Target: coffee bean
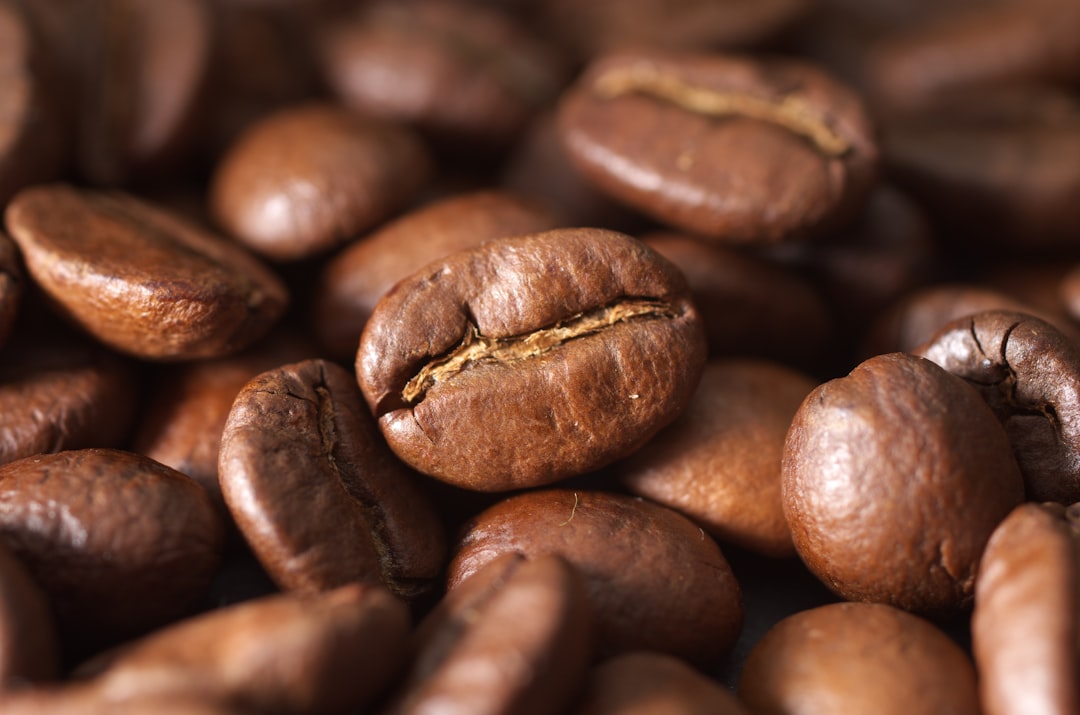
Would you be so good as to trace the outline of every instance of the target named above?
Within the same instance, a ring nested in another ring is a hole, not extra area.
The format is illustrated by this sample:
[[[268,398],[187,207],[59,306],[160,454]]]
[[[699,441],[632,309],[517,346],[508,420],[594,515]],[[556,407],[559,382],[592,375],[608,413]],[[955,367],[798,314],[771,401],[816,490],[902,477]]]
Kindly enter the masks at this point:
[[[249,382],[237,395],[222,434],[218,469],[222,495],[243,535],[275,581],[288,590],[321,591],[355,581],[382,583],[402,597],[413,598],[426,591],[443,567],[446,544],[440,520],[415,478],[386,448],[351,374],[338,365],[320,360],[309,360],[266,371]]]
[[[283,109],[268,115],[249,126],[222,157],[212,177],[210,202],[220,226],[254,251],[276,261],[291,261],[325,253],[371,228],[405,205],[422,188],[431,170],[429,152],[410,130],[363,116],[328,104],[315,104]]]
[[[590,603],[597,619],[597,649],[601,656],[639,649],[660,650],[692,661],[704,667],[714,665],[732,646],[741,627],[743,616],[740,588],[717,544],[692,522],[668,508],[612,492],[559,490],[534,491],[511,496],[482,512],[464,526],[447,573],[450,591],[501,553],[520,552],[533,559],[551,553],[562,557],[583,574]]]
[[[967,88],[1026,82],[1035,84],[1051,81],[1075,82],[1080,76],[1080,6],[1067,0],[1038,0],[1034,2],[978,3],[971,7],[943,13],[939,17],[884,38],[868,59],[868,85],[885,108],[897,111],[916,111],[941,97]]]
[[[177,217],[129,195],[99,193],[59,184],[27,188],[8,204],[5,217],[9,231],[23,253],[29,274],[67,317],[106,345],[144,359],[176,360],[218,356],[241,350],[266,333],[283,312],[288,299],[287,290],[278,277],[242,249]]]
[[[1067,505],[1080,500],[1080,347],[1050,324],[1031,315],[1005,311],[987,311],[953,321],[942,327],[932,338],[913,351],[967,381],[983,396],[1005,428],[1023,475],[1028,499],[1036,501],[1056,501]]]
[[[15,343],[7,348],[0,366],[0,465],[44,453],[93,447],[121,447],[133,422],[137,405],[137,373],[133,372],[131,362],[92,342],[66,331],[42,336],[19,332]]]
[[[113,186],[131,183],[136,177],[178,165],[195,136],[195,123],[211,66],[213,23],[209,2],[202,0],[161,0],[150,5],[139,0],[76,1],[65,16],[70,36],[78,38],[74,72],[78,79],[79,95],[76,156],[79,168],[86,180],[96,185]]]
[[[428,0],[397,0],[361,4],[353,15],[328,25],[320,39],[319,55],[328,85],[343,104],[363,113],[412,125],[437,138],[476,145],[504,145],[521,131],[536,111],[553,100],[563,83],[566,72],[560,55],[511,17],[481,4],[450,3]]]
[[[1071,713],[1080,710],[1080,681],[1077,677],[1080,659],[1080,505],[1040,504],[1028,503],[1017,507],[995,530],[982,557],[975,592],[975,607],[971,625],[973,650],[979,671],[983,711],[989,715],[1024,712]]]
[[[427,204],[404,215],[344,249],[327,262],[323,269],[314,299],[313,322],[321,343],[331,355],[345,359],[355,356],[363,328],[380,298],[398,282],[434,261],[493,239],[539,232],[555,228],[555,220],[542,207],[510,193],[495,191],[480,191],[459,194]]]
[[[405,605],[380,587],[353,584],[316,595],[274,595],[223,608],[178,623],[139,640],[86,667],[101,698],[118,703],[150,697],[193,696],[248,712],[301,713],[348,713],[367,705],[387,686],[402,664],[410,619]]]
[[[436,711],[448,713],[537,713],[562,712],[578,692],[591,657],[593,636],[591,613],[580,574],[560,558],[551,555],[528,560],[520,554],[502,554],[459,583],[425,619],[412,636],[415,652],[410,670],[385,713],[399,715]]]
[[[401,282],[379,302],[362,336],[356,362],[358,381],[391,449],[417,470],[453,484],[487,492],[546,484],[604,466],[637,448],[682,411],[699,379],[706,355],[700,319],[688,298],[685,282],[675,267],[633,238],[600,229],[566,229],[494,241],[435,262]]]
[[[764,361],[732,359],[709,361],[695,395],[684,413],[635,454],[612,468],[629,491],[685,514],[722,542],[734,544],[775,558],[795,555],[782,507],[780,465],[787,429],[805,396],[818,384],[812,378],[782,366]]]
[[[107,449],[85,449],[30,457],[0,466],[0,537],[25,564],[51,600],[65,644],[80,642],[91,647],[116,642],[165,624],[196,609],[220,561],[222,526],[205,492],[188,478],[164,466],[133,453]]]
[[[133,450],[189,476],[206,490],[224,517],[228,516],[218,479],[218,461],[222,432],[236,396],[249,381],[266,370],[311,357],[317,352],[308,339],[298,333],[278,331],[239,354],[215,359],[166,366],[156,374],[151,394],[147,398],[133,442]]]
[[[921,618],[884,604],[844,603],[826,605],[783,618],[757,644],[747,660],[738,685],[739,698],[754,712],[782,712],[797,715],[829,712],[838,715],[874,712],[886,714],[945,712],[969,715],[980,713],[975,670],[969,657],[939,629]]]
[[[56,66],[45,45],[39,21],[32,8],[23,7],[25,3],[8,0],[0,4],[0,77],[3,77],[4,133],[0,141],[0,202],[6,203],[21,188],[37,182],[54,180],[63,174],[66,146]]]
[[[994,526],[1023,499],[1023,480],[1004,429],[975,388],[928,360],[897,352],[869,358],[844,377],[830,380],[811,391],[796,414],[788,433],[782,465],[783,507],[796,549],[809,568],[829,587],[848,600],[880,602],[931,615],[953,615],[971,604],[978,560]]]
[[[630,52],[606,56],[594,61],[560,101],[559,118],[563,140],[573,161],[587,177],[606,192],[666,224],[725,243],[764,244],[801,238],[836,225],[861,209],[877,177],[878,153],[873,129],[858,95],[814,66],[794,60],[763,60],[721,55],[689,55]]]
[[[612,657],[595,668],[591,674],[578,708],[572,711],[577,715],[747,715],[748,711],[734,695],[683,661],[670,655],[646,651],[637,651]]]

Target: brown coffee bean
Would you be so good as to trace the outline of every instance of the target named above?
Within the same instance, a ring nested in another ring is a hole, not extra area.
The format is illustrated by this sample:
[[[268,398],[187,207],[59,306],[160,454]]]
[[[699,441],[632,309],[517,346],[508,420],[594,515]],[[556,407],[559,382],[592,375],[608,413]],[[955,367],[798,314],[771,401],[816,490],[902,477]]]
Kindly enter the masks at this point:
[[[490,146],[505,144],[519,133],[533,114],[553,99],[561,87],[566,73],[561,57],[512,17],[480,4],[449,3],[432,0],[396,0],[361,4],[353,16],[333,21],[321,38],[319,55],[328,86],[344,104],[363,113],[410,124],[438,138]]]
[[[1080,504],[1071,505],[1026,503],[1016,508],[994,531],[984,552],[976,584],[975,607],[971,624],[972,645],[980,677],[980,691],[985,715],[1000,715],[1037,712],[1066,714],[1080,712],[1080,579]]]
[[[923,108],[939,99],[967,88],[1036,81],[1073,82],[1080,78],[1080,5],[1068,0],[1035,0],[1028,2],[1001,2],[979,3],[949,12],[886,37],[867,59],[867,86],[886,110],[912,111]]]
[[[5,204],[20,188],[37,182],[54,180],[62,174],[67,149],[56,69],[46,47],[35,11],[17,0],[6,0],[0,4],[0,77],[3,81],[4,132],[0,140],[0,204]]]
[[[177,360],[218,356],[239,351],[266,333],[283,312],[289,296],[284,285],[272,272],[240,248],[177,217],[129,195],[99,193],[58,184],[25,189],[7,206],[5,217],[8,229],[23,253],[30,276],[68,318],[102,342],[118,350],[144,359]]]
[[[391,682],[403,664],[409,626],[408,608],[381,587],[352,584],[321,594],[277,594],[219,609],[178,623],[133,642],[86,666],[99,697],[114,704],[153,698],[196,697],[203,701],[251,713],[351,713],[370,704]]]
[[[60,667],[59,643],[50,606],[45,594],[29,574],[26,568],[0,540],[0,692],[31,682],[55,679],[59,675]]]
[[[929,341],[913,351],[969,382],[983,397],[1006,429],[1024,479],[1028,500],[1056,501],[1067,505],[1080,500],[1080,347],[1050,324],[1031,315],[1006,311],[986,311],[945,324]]]
[[[702,380],[685,412],[635,454],[612,467],[623,485],[632,493],[663,504],[693,519],[721,542],[731,543],[773,557],[786,557],[795,555],[781,500],[780,464],[787,430],[803,399],[818,382],[789,368],[763,361],[731,359],[708,362]]]
[[[277,261],[292,261],[324,253],[369,229],[404,206],[426,182],[431,171],[431,157],[417,136],[406,128],[356,114],[329,104],[312,104],[286,108],[265,116],[247,128],[219,161],[211,180],[210,201],[213,213],[224,230],[261,255]]]
[[[725,243],[768,244],[822,232],[859,212],[877,178],[878,153],[873,130],[858,95],[814,66],[797,60],[757,59],[718,55],[687,55],[640,52],[606,56],[594,62],[560,101],[559,124],[568,153],[580,170],[601,189],[667,225]]]
[[[934,625],[916,616],[883,604],[842,603],[830,604],[788,616],[775,625],[752,650],[739,679],[738,694],[752,712],[815,715],[939,713],[980,714],[975,670],[967,654]]]
[[[434,263],[401,282],[378,303],[362,337],[355,366],[362,390],[391,448],[415,469],[452,484],[482,491],[498,491],[544,484],[599,468],[633,451],[682,412],[700,377],[706,350],[700,318],[689,300],[685,281],[675,267],[643,244],[625,235],[598,229],[565,229],[494,241]]]
[[[388,451],[365,405],[353,375],[340,366],[323,360],[308,360],[268,371],[251,380],[237,395],[222,434],[219,467],[221,492],[238,526],[270,576],[286,590],[321,591],[355,581],[382,582],[397,595],[411,599],[428,590],[443,568],[446,546],[442,523],[413,475]]]
[[[42,453],[93,447],[120,447],[127,436],[137,407],[138,375],[130,361],[121,358],[104,348],[68,331],[46,336],[17,333],[15,342],[6,348],[0,359],[0,465]]]
[[[931,339],[938,330],[954,320],[989,310],[1006,310],[1041,315],[1035,308],[998,290],[974,283],[942,283],[914,290],[887,307],[872,323],[864,340],[863,354],[869,356],[892,352],[911,352]]]
[[[784,511],[797,550],[809,569],[838,594],[850,600],[881,602],[930,615],[947,615],[971,605],[977,562],[994,526],[1023,499],[1023,481],[1005,431],[975,388],[926,359],[898,352],[869,358],[847,376],[828,381],[811,392],[797,412],[788,433],[782,465]]]
[[[592,653],[592,619],[582,578],[575,569],[554,555],[527,560],[520,554],[502,554],[464,580],[424,619],[413,637],[415,653],[410,671],[384,713],[397,715],[432,712],[467,715],[509,713],[524,715],[563,712],[576,694],[584,678]]]
[[[92,184],[111,186],[130,183],[134,179],[178,164],[195,137],[195,120],[202,102],[212,59],[214,27],[209,1],[203,0],[96,0],[78,3],[67,16],[65,38],[79,48],[76,53],[79,99],[76,155],[79,171]]]
[[[550,213],[537,204],[507,192],[488,190],[459,194],[424,205],[383,226],[372,234],[345,248],[325,264],[314,296],[313,325],[321,343],[332,356],[344,359],[355,356],[363,328],[380,298],[400,280],[409,276],[429,263],[454,253],[497,238],[534,233],[555,228],[556,224]]]
[[[157,376],[132,442],[133,450],[187,475],[200,484],[225,516],[227,512],[218,479],[218,459],[222,432],[236,396],[249,381],[264,371],[289,363],[312,357],[317,352],[307,339],[297,333],[277,331],[240,354],[222,358],[166,366]]]
[[[1051,126],[1030,122],[1000,125],[942,121],[935,118],[895,126],[886,131],[885,150],[889,170],[898,184],[922,202],[938,223],[947,229],[938,233],[953,244],[983,247],[988,243],[1011,247],[1020,254],[1071,248],[1080,225],[1075,208],[1080,172],[1080,120]]]
[[[834,331],[833,318],[819,291],[796,272],[784,266],[735,247],[721,246],[690,236],[667,231],[649,233],[642,237],[643,242],[674,263],[685,275],[695,304],[701,313],[707,336],[711,356],[765,357],[793,364],[809,366],[820,360]]]
[[[31,457],[0,466],[0,537],[25,564],[51,600],[66,647],[77,642],[92,646],[113,643],[161,625],[192,610],[206,592],[219,563],[223,528],[205,491],[180,473],[133,453],[107,449],[85,449]]]
[[[670,655],[646,651],[637,651],[612,657],[594,669],[577,708],[571,711],[577,715],[748,715],[748,711],[733,694],[686,663]]]
[[[666,652],[702,665],[712,665],[733,646],[742,624],[743,615],[740,588],[717,544],[688,519],[665,507],[616,493],[593,491],[541,490],[509,497],[482,512],[464,526],[448,571],[448,583],[451,590],[501,553],[518,552],[532,558],[551,553],[562,557],[582,573],[597,622],[597,649],[600,656],[644,648]]]

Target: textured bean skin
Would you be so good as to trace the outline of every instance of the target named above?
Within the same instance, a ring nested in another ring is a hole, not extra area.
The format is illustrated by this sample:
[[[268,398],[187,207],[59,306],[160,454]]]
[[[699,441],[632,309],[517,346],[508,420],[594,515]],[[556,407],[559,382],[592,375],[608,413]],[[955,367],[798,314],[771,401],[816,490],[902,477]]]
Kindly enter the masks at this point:
[[[946,370],[963,378],[976,388],[992,408],[1008,434],[1025,480],[1027,498],[1034,501],[1055,501],[1066,505],[1080,500],[1080,347],[1067,335],[1042,319],[1020,312],[991,310],[950,321],[914,352],[940,365]]]
[[[596,229],[562,229],[494,241],[429,265],[401,282],[379,302],[362,336],[356,363],[358,381],[391,449],[414,468],[449,483],[485,492],[545,484],[601,467],[633,450],[681,412],[699,379],[706,353],[702,324],[679,271],[641,243],[622,234]],[[462,350],[481,350],[476,358],[462,359]]]
[[[270,575],[286,590],[321,591],[355,581],[384,584],[397,595],[410,599],[428,590],[443,567],[446,545],[441,521],[415,476],[389,452],[364,404],[353,376],[339,365],[321,360],[308,360],[272,369],[253,378],[237,395],[223,430],[219,472],[222,494],[240,530]]]
[[[519,552],[533,558],[548,554],[559,555],[584,574],[587,592],[597,619],[597,652],[603,656],[642,648],[667,652],[707,667],[728,652],[743,625],[743,608],[740,588],[725,558],[713,540],[689,520],[671,510],[643,500],[609,492],[555,489],[534,491],[510,497],[485,510],[464,526],[447,573],[450,590],[502,553]]]
[[[242,248],[130,195],[92,192],[61,183],[24,189],[6,208],[5,220],[26,261],[28,272],[64,315],[105,344],[142,359],[173,360],[213,357],[239,351],[266,333],[285,310],[289,293],[281,280]]]
[[[133,636],[186,614],[200,602],[219,564],[222,538],[221,520],[204,490],[190,479],[147,458],[127,452],[93,448],[24,458],[0,468],[0,537],[21,558],[52,601],[61,631],[66,637],[100,645]]]
[[[994,526],[1023,499],[1022,478],[1006,434],[987,404],[970,385],[926,359],[893,352],[864,361],[847,376],[825,382],[807,396],[789,428],[781,470],[784,511],[797,551],[810,569],[832,589],[849,600],[881,602],[924,613],[952,614],[971,604],[978,561]]]
[[[756,645],[747,660],[737,688],[739,696],[752,712],[794,715],[839,715],[875,712],[892,715],[917,712],[976,715],[980,712],[975,670],[969,656],[933,624],[907,612],[881,604],[839,603],[802,611],[782,619]]]
[[[995,530],[984,553],[977,582],[971,627],[973,651],[981,677],[980,690],[986,715],[1027,715],[1037,713],[1063,715],[1080,710],[1080,566],[1080,505],[1026,503],[1016,508]]]

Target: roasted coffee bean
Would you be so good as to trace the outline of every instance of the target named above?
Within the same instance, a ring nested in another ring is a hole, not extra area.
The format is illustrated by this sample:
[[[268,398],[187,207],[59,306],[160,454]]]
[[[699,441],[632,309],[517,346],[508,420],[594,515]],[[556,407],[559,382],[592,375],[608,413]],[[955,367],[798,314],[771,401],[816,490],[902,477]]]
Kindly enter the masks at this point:
[[[0,540],[0,692],[31,682],[50,680],[58,677],[60,669],[60,646],[50,606],[45,594],[33,579],[26,568]]]
[[[926,359],[898,352],[869,358],[847,376],[827,381],[809,394],[797,412],[788,433],[782,465],[783,508],[797,550],[809,569],[838,594],[851,600],[880,602],[935,616],[955,614],[971,604],[978,560],[994,526],[1023,499],[1023,481],[1006,432],[975,388]]]
[[[689,299],[685,281],[676,268],[645,245],[625,235],[598,229],[564,229],[498,240],[431,264],[399,283],[379,302],[362,336],[356,363],[358,381],[390,447],[413,468],[449,483],[481,491],[498,491],[545,484],[600,468],[636,449],[683,411],[700,377],[707,351],[700,318]]]
[[[265,334],[284,311],[289,295],[280,279],[241,248],[130,195],[99,193],[59,184],[27,188],[8,204],[5,216],[8,229],[22,251],[30,276],[68,318],[105,344],[137,357],[154,360],[174,360],[213,357],[239,351]]]
[[[973,715],[980,713],[975,669],[968,655],[933,624],[909,613],[883,604],[842,603],[827,605],[788,616],[775,625],[755,647],[748,658],[739,680],[738,695],[751,712],[813,715],[941,713]]]
[[[313,325],[322,345],[332,356],[347,359],[355,356],[363,328],[380,298],[400,280],[409,276],[431,262],[493,239],[539,232],[555,228],[556,224],[551,214],[539,205],[507,192],[489,190],[459,194],[427,204],[404,215],[344,249],[325,264],[314,296]]]
[[[953,11],[884,38],[867,59],[867,88],[886,111],[919,111],[942,97],[970,88],[1014,83],[1074,82],[1080,78],[1080,5],[1070,0],[1035,0],[1028,2],[1000,2],[980,3]]]
[[[602,190],[668,225],[724,243],[765,244],[800,238],[835,227],[860,211],[877,179],[878,153],[874,132],[858,95],[813,65],[791,59],[764,59],[704,54],[698,55],[627,52],[596,59],[560,101],[559,120],[564,144],[577,167]]]
[[[921,201],[944,229],[943,238],[959,246],[984,246],[987,242],[1013,248],[1020,254],[1067,249],[1074,245],[1080,223],[1075,208],[1080,172],[1080,120],[1050,125],[1032,122],[982,125],[977,123],[943,121],[936,117],[895,125],[886,132],[885,151],[890,173],[899,185]]]
[[[573,49],[578,56],[588,59],[608,52],[630,48],[649,48],[683,51],[701,51],[746,49],[768,43],[798,21],[811,6],[804,0],[666,0],[599,0],[585,4],[568,0],[547,0],[540,4],[539,17],[551,34]]]
[[[582,573],[597,622],[597,650],[601,656],[643,648],[670,653],[704,666],[713,665],[732,647],[742,625],[743,611],[739,586],[717,544],[690,520],[663,506],[611,492],[559,490],[531,491],[508,498],[483,511],[464,526],[447,573],[451,590],[500,554],[518,552],[534,559],[547,554],[559,555]]]
[[[204,490],[182,474],[137,454],[109,449],[86,449],[29,457],[0,467],[0,539],[23,561],[51,601],[64,642],[92,648],[131,637],[185,615],[199,605],[219,564],[222,538],[221,522]]]
[[[132,445],[133,450],[187,475],[204,487],[223,515],[227,514],[218,477],[218,461],[222,432],[236,396],[249,381],[264,371],[314,356],[317,352],[308,339],[296,332],[278,331],[239,354],[222,358],[164,366],[155,376],[152,392],[142,413]]]
[[[355,581],[382,582],[397,595],[412,599],[427,590],[443,568],[446,545],[441,521],[414,476],[387,449],[357,387],[354,376],[339,365],[322,360],[309,360],[266,371],[249,382],[237,395],[222,434],[219,461],[220,489],[237,525],[271,577],[286,590],[321,591]]]
[[[137,376],[131,362],[100,346],[68,331],[45,335],[35,335],[20,331],[14,344],[8,346],[0,356],[0,464],[43,453],[94,447],[121,447],[128,435],[137,407]]]
[[[733,694],[685,662],[669,655],[647,651],[636,651],[612,657],[594,669],[578,707],[571,711],[577,715],[748,715],[748,711]]]
[[[343,104],[366,114],[408,123],[438,138],[481,145],[503,145],[516,136],[540,108],[551,102],[563,84],[566,72],[560,56],[512,18],[482,4],[450,3],[433,0],[387,0],[360,4],[353,16],[333,21],[322,37],[319,54],[328,85]]]
[[[141,715],[151,712],[157,715],[242,715],[247,711],[206,701],[190,695],[159,697],[153,696],[116,702],[103,697],[96,688],[80,684],[73,684],[49,689],[17,690],[8,695],[0,694],[0,707],[6,715],[65,715],[73,712],[82,715]]]
[[[665,505],[690,517],[720,541],[733,544],[773,557],[795,556],[782,505],[780,468],[786,433],[801,402],[818,383],[810,377],[771,362],[731,359],[708,362],[700,384],[684,414],[633,455],[612,467],[624,486],[633,493]]]
[[[1038,310],[1022,301],[992,288],[972,283],[942,283],[921,288],[907,294],[885,309],[874,319],[864,339],[863,353],[868,356],[892,352],[911,352],[928,341],[944,326],[955,320],[988,310],[1005,310],[1030,314],[1046,318]]]
[[[384,713],[398,715],[432,712],[467,715],[509,713],[524,715],[563,712],[578,692],[592,655],[592,617],[581,575],[556,555],[527,560],[520,554],[502,554],[458,584],[426,618],[412,637],[414,654],[410,671]]]
[[[279,261],[292,261],[325,253],[369,229],[404,206],[426,182],[431,171],[431,158],[419,138],[407,128],[366,117],[330,104],[312,104],[278,110],[250,125],[219,161],[211,181],[210,204],[219,224],[230,234],[262,256]]]
[[[3,80],[4,132],[0,140],[0,203],[5,203],[20,189],[30,184],[57,179],[63,173],[66,150],[64,129],[55,63],[45,47],[37,16],[17,0],[6,0],[0,4],[0,76]]]
[[[111,186],[130,183],[135,179],[181,164],[196,135],[196,118],[203,100],[213,54],[213,18],[208,0],[93,0],[72,3],[66,15],[68,41],[78,43],[74,56],[79,91],[76,160],[82,176],[93,184]]]
[[[191,697],[250,713],[350,713],[367,705],[386,689],[403,665],[409,625],[408,609],[382,587],[352,584],[321,594],[292,595],[277,594],[223,608],[186,620],[132,642],[83,667],[99,697],[114,704],[151,698]]]
[[[1024,479],[1028,499],[1035,501],[1056,501],[1067,505],[1080,500],[1080,346],[1045,321],[1027,314],[1005,311],[986,311],[945,324],[928,342],[913,351],[967,381],[983,396],[1005,428]]]
[[[672,232],[654,232],[642,236],[643,242],[671,261],[682,271],[688,282],[693,300],[702,315],[711,356],[763,357],[803,366],[812,366],[821,359],[834,332],[833,318],[819,291],[795,271],[736,247],[720,246],[698,238]]]
[[[988,715],[1012,715],[1037,712],[1063,714],[1080,712],[1080,579],[1080,504],[1071,505],[1026,503],[1016,508],[995,530],[985,549],[976,583],[975,606],[971,626],[972,644],[979,673],[983,710]]]

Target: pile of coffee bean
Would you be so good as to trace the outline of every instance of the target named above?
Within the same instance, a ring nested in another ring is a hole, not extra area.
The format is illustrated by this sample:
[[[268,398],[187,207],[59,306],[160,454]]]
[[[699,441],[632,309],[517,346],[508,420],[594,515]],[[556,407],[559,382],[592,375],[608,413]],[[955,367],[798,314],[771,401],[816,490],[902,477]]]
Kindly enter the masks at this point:
[[[0,92],[6,106],[0,154],[0,713],[547,714],[1080,714],[1080,0],[0,0]]]

